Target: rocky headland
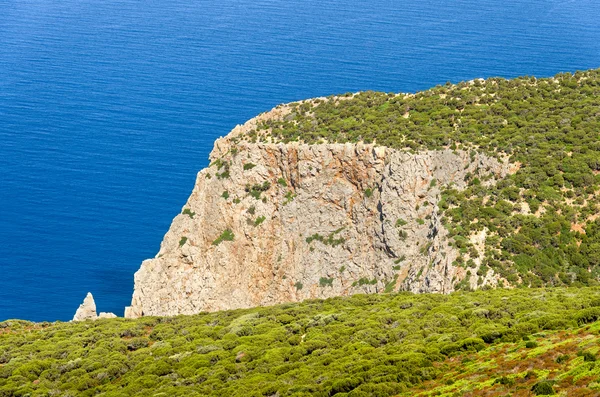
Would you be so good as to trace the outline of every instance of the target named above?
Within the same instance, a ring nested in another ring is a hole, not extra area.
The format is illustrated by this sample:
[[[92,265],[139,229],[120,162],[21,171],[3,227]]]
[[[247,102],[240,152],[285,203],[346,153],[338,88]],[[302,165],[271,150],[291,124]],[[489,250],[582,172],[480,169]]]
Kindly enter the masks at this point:
[[[490,185],[514,170],[509,163],[483,154],[451,149],[411,152],[373,144],[353,143],[326,143],[316,144],[269,142],[248,142],[240,138],[266,120],[286,118],[290,107],[282,105],[237,127],[226,137],[218,139],[210,156],[211,165],[198,173],[194,188],[181,213],[173,221],[155,258],[144,261],[135,275],[135,287],[131,304],[125,311],[125,317],[188,314],[362,293],[401,291],[450,293],[459,281],[477,288],[479,258],[475,258],[475,268],[469,271],[453,263],[457,257],[457,249],[449,244],[438,206],[441,190],[450,185],[460,190],[465,187],[466,176],[475,173],[487,176],[486,184]],[[495,286],[500,278],[488,268],[480,285]],[[474,249],[482,249],[486,230],[471,237]]]

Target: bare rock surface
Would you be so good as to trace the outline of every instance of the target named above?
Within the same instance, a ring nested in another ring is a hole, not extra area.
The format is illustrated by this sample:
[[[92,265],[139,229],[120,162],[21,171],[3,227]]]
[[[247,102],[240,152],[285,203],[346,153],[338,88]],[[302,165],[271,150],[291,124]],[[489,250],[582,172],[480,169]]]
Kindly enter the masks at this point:
[[[92,293],[88,292],[83,302],[79,307],[76,312],[74,316],[73,321],[80,321],[92,319],[93,320],[97,318],[96,305]]]
[[[93,320],[109,318],[114,318],[118,317],[113,313],[101,312],[98,316],[96,306],[92,293],[88,292],[83,302],[79,307],[76,312],[72,321],[78,321]]]
[[[453,264],[458,254],[449,244],[438,206],[442,189],[451,184],[460,189],[464,188],[466,174],[490,175],[489,184],[494,183],[511,171],[508,162],[464,151],[443,150],[414,153],[368,144],[249,143],[238,140],[239,135],[266,117],[281,117],[284,110],[275,115],[266,113],[233,130],[231,134],[216,141],[211,157],[212,165],[199,172],[194,188],[182,211],[173,221],[155,258],[144,261],[135,275],[135,286],[131,306],[126,308],[125,317],[190,314],[360,293],[375,293],[401,290],[447,293],[453,291],[456,284],[466,278],[469,284],[476,285],[476,268],[469,273]],[[499,278],[490,271],[484,277],[486,285],[495,285]]]

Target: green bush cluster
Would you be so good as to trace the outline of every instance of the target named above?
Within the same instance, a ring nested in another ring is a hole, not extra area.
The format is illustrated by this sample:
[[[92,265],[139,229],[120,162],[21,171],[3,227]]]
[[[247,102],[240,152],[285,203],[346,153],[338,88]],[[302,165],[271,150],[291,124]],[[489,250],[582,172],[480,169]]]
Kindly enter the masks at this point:
[[[193,219],[194,215],[195,217],[195,212],[192,212],[191,209],[187,208],[185,208],[182,212],[182,214],[188,215],[189,217]]]
[[[209,165],[212,166],[214,165],[217,166],[217,170],[222,172],[218,172],[214,175],[216,175],[218,179],[226,179],[230,177],[230,170],[231,164],[229,161],[225,161],[221,159],[218,159]],[[207,178],[208,176],[210,174],[207,174]]]
[[[174,317],[146,317],[135,320],[113,319],[72,323],[32,323],[14,320],[0,323],[0,396],[94,395],[113,396],[151,395],[200,396],[378,396],[412,395],[413,388],[428,380],[440,379],[444,369],[443,362],[449,357],[467,355],[473,360],[490,346],[507,342],[522,344],[523,337],[542,331],[576,329],[578,319],[600,296],[599,288],[566,289],[523,289],[482,291],[445,295],[404,293],[380,295],[358,295],[321,300],[309,300],[302,303]],[[534,392],[548,392],[546,386],[537,386]],[[591,366],[597,362],[581,360],[582,365]],[[500,379],[499,384],[511,384]]]
[[[325,245],[335,247],[345,242],[345,238],[342,237],[338,238],[334,237],[338,234],[345,228],[343,227],[331,232],[326,238],[318,233],[316,233],[306,238],[306,242],[309,244],[313,241],[318,241]]]
[[[265,181],[261,184],[254,184],[252,185],[248,184],[245,186],[245,190],[249,195],[253,197],[257,200],[259,200],[261,196],[261,193],[266,191],[271,187],[271,183],[267,181]]]
[[[250,220],[249,219],[249,223],[256,227],[257,226],[258,226],[266,220],[266,217],[264,216],[260,216],[253,220],[254,221]]]
[[[328,286],[332,287],[334,279],[333,278],[329,278],[321,277],[319,281],[319,285],[322,287]]]

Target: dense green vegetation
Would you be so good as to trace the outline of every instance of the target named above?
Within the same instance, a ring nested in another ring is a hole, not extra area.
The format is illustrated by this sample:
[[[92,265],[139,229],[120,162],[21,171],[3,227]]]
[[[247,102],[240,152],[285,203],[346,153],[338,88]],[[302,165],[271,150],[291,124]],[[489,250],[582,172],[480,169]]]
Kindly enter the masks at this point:
[[[0,396],[131,396],[333,396],[342,397],[412,395],[480,395],[487,389],[493,395],[532,395],[534,388],[557,391],[577,390],[567,395],[589,395],[600,392],[600,361],[596,361],[600,344],[600,288],[525,289],[460,292],[449,295],[414,295],[409,293],[361,295],[260,308],[165,318],[148,317],[135,320],[109,319],[76,323],[31,323],[23,321],[0,322]],[[327,288],[328,280],[323,280],[323,288]]]
[[[240,138],[245,140],[300,141],[310,143],[333,142],[368,142],[404,150],[445,149],[468,150],[473,157],[477,151],[498,157],[507,157],[519,170],[490,188],[485,186],[485,170],[467,176],[468,189],[461,191],[445,186],[440,205],[445,214],[444,221],[462,255],[456,264],[466,267],[475,256],[484,256],[483,265],[477,272],[481,277],[491,268],[510,284],[528,286],[596,285],[600,276],[600,220],[597,216],[600,198],[600,69],[572,74],[563,73],[551,78],[524,77],[510,80],[494,78],[441,86],[412,95],[365,92],[292,104],[292,113],[283,119],[265,122],[256,130]],[[489,230],[485,252],[474,251],[468,237],[484,229]],[[374,192],[369,188],[364,195],[368,197]]]

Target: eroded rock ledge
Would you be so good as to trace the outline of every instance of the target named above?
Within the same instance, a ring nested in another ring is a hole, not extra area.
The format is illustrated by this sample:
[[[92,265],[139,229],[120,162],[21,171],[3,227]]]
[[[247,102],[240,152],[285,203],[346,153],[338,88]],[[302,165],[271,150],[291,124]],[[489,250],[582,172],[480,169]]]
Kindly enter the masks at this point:
[[[135,287],[131,306],[126,308],[125,317],[187,314],[353,294],[403,290],[448,293],[463,279],[477,288],[477,267],[468,271],[453,264],[458,252],[448,244],[447,231],[442,225],[438,205],[441,189],[452,183],[459,189],[464,188],[467,173],[493,176],[486,183],[493,183],[510,172],[510,164],[479,154],[474,156],[464,151],[426,151],[415,154],[368,144],[342,144],[262,143],[234,142],[233,137],[256,123],[255,118],[243,126],[239,126],[228,136],[217,141],[211,155],[212,165],[199,172],[194,189],[182,211],[173,221],[155,258],[144,261],[135,276]],[[495,285],[499,279],[490,270],[483,278],[483,285]],[[476,245],[484,236],[473,236]]]

